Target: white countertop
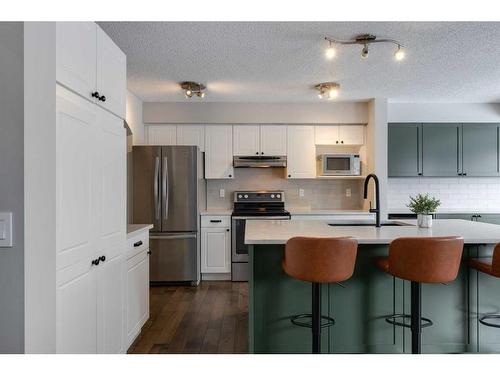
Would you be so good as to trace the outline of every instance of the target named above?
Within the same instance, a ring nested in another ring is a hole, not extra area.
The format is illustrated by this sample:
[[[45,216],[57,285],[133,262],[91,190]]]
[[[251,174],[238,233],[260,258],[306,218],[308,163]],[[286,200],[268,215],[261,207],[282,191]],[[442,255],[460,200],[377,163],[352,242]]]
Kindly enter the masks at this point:
[[[232,213],[232,209],[209,209],[207,210],[201,211],[200,214],[202,216],[213,215],[218,216],[216,215],[223,216],[230,216]]]
[[[417,228],[415,220],[398,221],[412,225],[402,226],[389,226],[377,228],[373,226],[343,226],[335,227],[329,226],[327,221],[319,220],[269,220],[247,221],[245,231],[245,244],[285,244],[288,239],[296,236],[329,237],[351,236],[357,239],[359,244],[389,244],[394,238],[415,236],[420,237],[431,236],[435,237],[457,235],[463,236],[465,242],[470,244],[479,243],[490,244],[500,242],[500,226],[492,224],[462,220],[441,220],[433,220],[433,228]]]
[[[148,230],[153,228],[153,225],[151,224],[128,224],[127,227],[127,238],[130,238],[134,236],[139,233],[139,232]]]
[[[479,209],[475,210],[471,209],[456,208],[450,209],[440,209],[435,213],[440,214],[500,214],[500,209],[490,209],[492,210],[484,209]],[[414,214],[410,210],[402,208],[396,209],[392,209],[388,209],[389,214]]]

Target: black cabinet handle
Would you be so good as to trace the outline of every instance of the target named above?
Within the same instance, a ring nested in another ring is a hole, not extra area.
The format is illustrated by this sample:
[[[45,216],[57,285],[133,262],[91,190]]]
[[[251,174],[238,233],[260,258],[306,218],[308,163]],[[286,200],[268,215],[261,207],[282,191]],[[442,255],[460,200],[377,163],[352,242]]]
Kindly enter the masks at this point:
[[[418,173],[419,177],[420,176],[424,175],[422,173]]]
[[[99,258],[100,261],[105,262],[106,258],[104,255]]]
[[[232,176],[230,173],[228,177],[231,178]]]
[[[264,155],[264,152],[261,152],[261,155]]]
[[[100,96],[98,92],[96,91],[94,92],[90,95],[94,98],[96,98],[100,100]]]
[[[467,173],[462,173],[462,176],[467,176]]]
[[[97,266],[99,264],[100,260],[99,258],[96,259],[91,262],[92,266],[93,265]]]
[[[341,144],[345,143],[343,142],[345,141],[341,141]]]
[[[148,250],[147,253],[149,255],[151,255],[152,254],[151,250]]]
[[[291,175],[289,173],[288,178],[291,178]]]
[[[336,141],[336,144],[340,143],[338,142],[340,141]]]
[[[257,155],[260,153],[258,152],[254,153]]]
[[[231,231],[229,230],[231,229],[226,229],[227,232]]]
[[[211,223],[220,223],[223,221],[221,220],[210,220]]]
[[[464,175],[462,173],[458,173],[459,177],[460,176]]]
[[[99,96],[99,100],[105,102],[106,100],[106,98],[103,94],[100,98]]]
[[[134,247],[138,247],[142,245],[144,243],[141,241],[137,241],[139,242],[134,243],[133,247],[134,245]]]

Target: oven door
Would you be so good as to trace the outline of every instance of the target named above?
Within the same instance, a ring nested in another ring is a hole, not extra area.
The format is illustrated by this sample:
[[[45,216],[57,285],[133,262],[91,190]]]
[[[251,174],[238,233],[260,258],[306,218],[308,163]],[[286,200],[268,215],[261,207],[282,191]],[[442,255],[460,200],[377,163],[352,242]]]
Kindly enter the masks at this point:
[[[231,248],[232,254],[232,262],[248,262],[248,246],[244,244],[246,219],[242,218],[232,218],[232,244]]]

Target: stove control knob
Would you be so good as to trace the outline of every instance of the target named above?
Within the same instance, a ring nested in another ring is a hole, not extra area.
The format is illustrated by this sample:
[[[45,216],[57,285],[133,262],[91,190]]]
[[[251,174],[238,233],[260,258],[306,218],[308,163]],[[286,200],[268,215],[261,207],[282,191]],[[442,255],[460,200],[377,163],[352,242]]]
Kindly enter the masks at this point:
[[[241,193],[240,195],[239,193],[238,198],[241,199],[242,197]]]
[[[278,194],[277,193],[276,198],[280,199],[282,197],[280,196],[282,195]]]
[[[245,199],[249,197],[248,196],[246,193],[244,196]]]
[[[274,194],[271,194],[270,198],[271,197],[272,200],[275,196]]]

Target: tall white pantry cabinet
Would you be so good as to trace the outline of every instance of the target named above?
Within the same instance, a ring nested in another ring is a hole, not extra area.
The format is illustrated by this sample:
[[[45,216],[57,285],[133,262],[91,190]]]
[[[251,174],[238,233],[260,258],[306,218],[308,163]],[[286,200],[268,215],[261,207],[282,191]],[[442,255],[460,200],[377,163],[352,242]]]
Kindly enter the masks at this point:
[[[125,300],[126,202],[126,135],[123,119],[125,115],[126,56],[94,22],[56,23],[56,246],[56,353],[122,353],[126,350],[124,336]]]

